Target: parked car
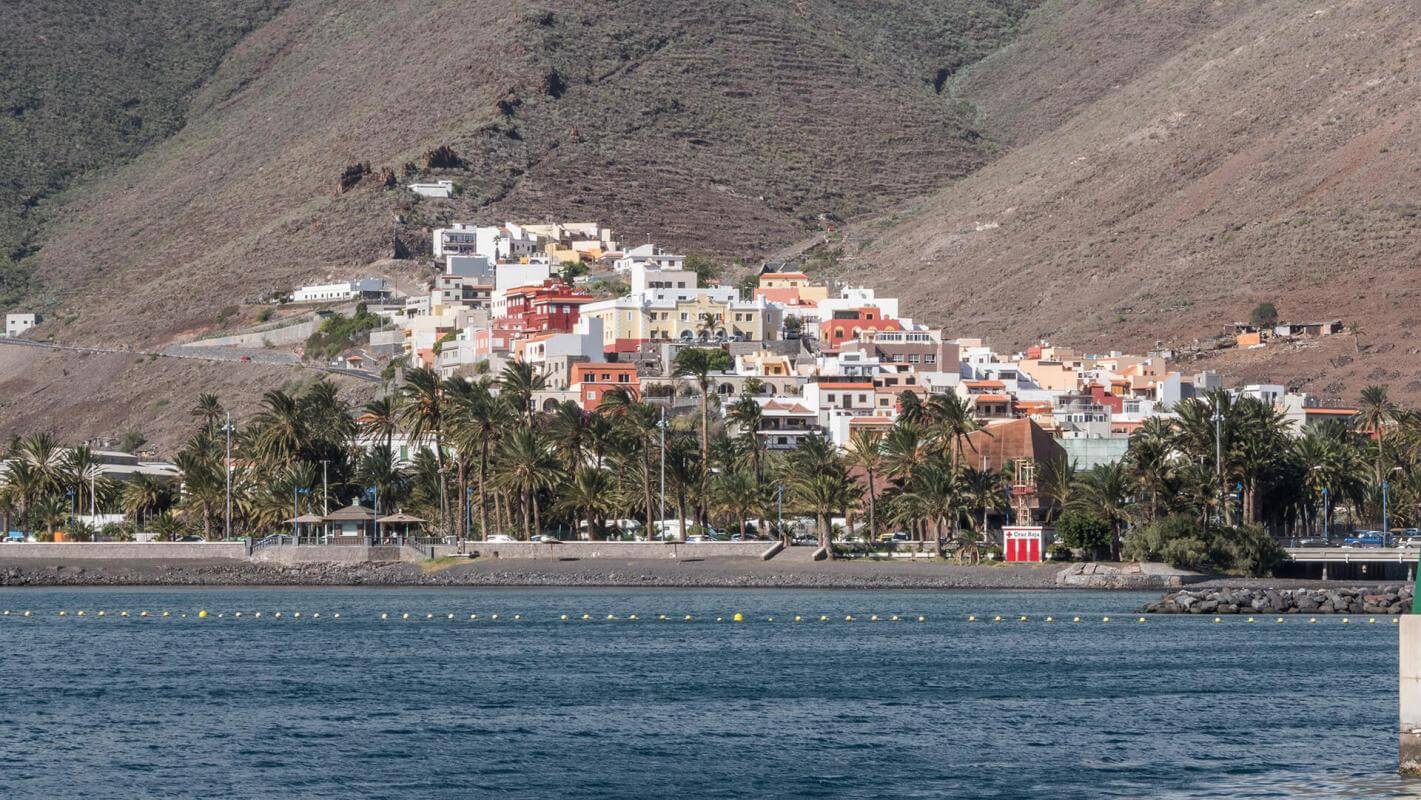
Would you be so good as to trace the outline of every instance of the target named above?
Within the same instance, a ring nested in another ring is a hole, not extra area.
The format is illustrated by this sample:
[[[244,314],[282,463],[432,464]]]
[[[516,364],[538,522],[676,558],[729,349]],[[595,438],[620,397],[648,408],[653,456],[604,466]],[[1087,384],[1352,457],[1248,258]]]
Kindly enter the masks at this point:
[[[561,540],[554,536],[546,534],[540,534],[531,537],[530,541],[540,543],[559,543]]]
[[[1384,538],[1380,531],[1355,531],[1343,540],[1342,548],[1379,548],[1383,546],[1384,542]]]
[[[1300,548],[1324,548],[1333,546],[1333,544],[1324,538],[1305,538],[1298,541],[1296,546]]]
[[[516,541],[512,536],[501,534],[494,534],[487,537],[485,541],[489,542],[508,543]]]
[[[179,538],[177,541],[189,543],[196,542],[206,542],[205,538],[202,535],[190,534]]]

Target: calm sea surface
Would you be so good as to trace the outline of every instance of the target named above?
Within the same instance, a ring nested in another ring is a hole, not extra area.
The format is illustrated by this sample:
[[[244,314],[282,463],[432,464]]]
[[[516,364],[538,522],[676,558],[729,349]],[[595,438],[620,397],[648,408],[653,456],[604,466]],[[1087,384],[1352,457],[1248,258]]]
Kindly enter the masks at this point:
[[[1141,625],[1128,612],[1155,595],[1074,592],[962,593],[635,590],[205,589],[0,590],[0,705],[0,796],[11,798],[257,797],[521,797],[534,798],[829,797],[890,798],[949,797],[1411,797],[1421,786],[1395,777],[1396,629],[1387,618],[1276,622],[1156,617]]]

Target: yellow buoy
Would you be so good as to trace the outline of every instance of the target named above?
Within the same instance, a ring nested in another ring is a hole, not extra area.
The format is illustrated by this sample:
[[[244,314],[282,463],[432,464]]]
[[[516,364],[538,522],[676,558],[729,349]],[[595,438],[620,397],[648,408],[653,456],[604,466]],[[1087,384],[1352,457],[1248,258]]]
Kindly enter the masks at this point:
[[[583,620],[588,620],[590,619],[590,615],[585,613],[582,617]]]
[[[775,619],[771,616],[769,617],[767,617],[767,622],[773,622],[774,620]]]
[[[58,612],[58,616],[67,616],[67,612],[62,610]]]
[[[31,612],[27,610],[23,614],[23,616],[27,617],[31,617]]]
[[[380,619],[384,620],[388,619],[388,615],[387,613],[383,613],[380,615]]]
[[[9,616],[11,612],[9,612],[11,611],[7,609],[3,611],[3,615],[5,616]]]
[[[1078,623],[1082,620],[1079,616],[1075,616],[1072,621],[1076,623]]]
[[[1215,617],[1213,620],[1214,623],[1219,623],[1222,621],[1220,617]]]
[[[426,619],[432,619],[433,617],[432,613],[427,613],[426,615]]]
[[[77,612],[77,616],[83,616],[85,615],[85,611],[81,610]]]
[[[846,615],[845,617],[845,621],[848,622],[852,622],[854,619],[852,615]]]
[[[628,618],[630,620],[636,620],[637,618],[638,617],[634,614],[630,614]]]
[[[692,621],[693,618],[692,615],[687,614],[684,618],[685,621]]]
[[[1002,619],[1000,615],[998,615],[993,617],[993,622],[999,623]]]
[[[208,612],[205,610],[200,610],[198,614],[199,619],[200,618],[205,618],[208,616]]]
[[[664,621],[668,619],[667,615],[663,614],[659,615],[659,620]]]
[[[494,614],[489,618],[492,620],[496,620],[500,619],[498,614]]]
[[[1255,621],[1254,617],[1249,617],[1247,620],[1248,623],[1254,623]]]
[[[1343,625],[1344,624],[1349,624],[1349,618],[1344,617],[1341,621]]]
[[[1102,618],[1102,622],[1104,623],[1108,623],[1111,619],[1107,616]]]
[[[1048,615],[1045,619],[1046,624],[1047,623],[1052,623],[1053,621],[1053,617],[1049,616]]]
[[[298,619],[302,616],[300,612],[294,612],[293,614],[293,618]]]
[[[142,611],[140,614],[141,617],[146,617],[149,615],[147,611]]]
[[[282,612],[276,612],[273,616],[278,619],[282,618]]]
[[[339,613],[335,613],[333,616],[334,619],[339,619],[341,615]]]
[[[519,614],[515,614],[513,618],[516,622],[517,621],[521,620],[521,615]]]
[[[797,615],[792,619],[797,622],[802,621],[802,620],[801,616]]]
[[[1142,623],[1146,622],[1146,618],[1142,616],[1138,618],[1138,623]]]
[[[402,619],[406,619],[406,620],[410,618],[410,614],[407,612],[402,615]]]
[[[1021,615],[1023,616],[1019,616],[1019,621],[1027,621],[1027,616]]]
[[[233,617],[239,618],[242,616],[242,612],[236,612]]]
[[[611,614],[608,614],[606,618],[606,619],[610,620],[614,620],[616,619],[615,615]]]
[[[1392,624],[1399,624],[1399,618],[1397,617],[1393,617],[1392,620]]]
[[[162,615],[164,617],[168,617],[170,616],[170,612],[164,611]]]
[[[560,618],[561,620],[565,621],[568,619],[568,615],[564,614],[562,614]],[[472,614],[471,617],[472,619]]]
[[[890,621],[898,621],[899,619],[898,615],[894,615],[890,617]]]
[[[1280,617],[1276,618],[1276,622],[1280,624],[1284,622],[1284,618]]]
[[[716,622],[722,622],[724,621],[723,617],[716,617]]]
[[[254,618],[258,618],[258,619],[262,617],[262,612],[255,612],[254,617]]]
[[[918,622],[921,623],[925,622],[925,616],[919,616],[917,619]]]
[[[967,621],[971,622],[976,621],[976,619],[974,615],[970,615],[967,619]]]
[[[119,613],[121,617],[128,617],[129,613],[127,611],[123,611]]]
[[[315,612],[312,616],[313,618],[318,619],[320,618],[320,614],[319,612]]]
[[[1311,624],[1316,624],[1316,618],[1309,618],[1308,623]]]
[[[1368,624],[1375,624],[1376,621],[1375,618],[1369,618],[1368,620]]]
[[[735,612],[732,617],[732,621],[737,622],[743,622],[744,620],[743,614],[740,612]]]
[[[878,621],[878,616],[876,615],[871,615],[870,620],[871,621]]]
[[[103,617],[101,616],[106,616],[106,612],[104,610],[100,610],[99,612],[98,610],[98,616]]]
[[[455,618],[453,613],[448,613],[446,618],[451,620]]]
[[[823,621],[828,621],[828,616],[826,615],[821,615],[820,619],[821,623]]]

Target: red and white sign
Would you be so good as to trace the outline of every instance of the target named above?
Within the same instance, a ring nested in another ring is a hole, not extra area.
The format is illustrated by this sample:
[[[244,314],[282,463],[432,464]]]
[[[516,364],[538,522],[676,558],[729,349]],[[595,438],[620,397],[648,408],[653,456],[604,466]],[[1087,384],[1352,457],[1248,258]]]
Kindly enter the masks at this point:
[[[1003,529],[1003,552],[1005,562],[1042,562],[1045,551],[1053,539],[1054,530],[1050,527],[1036,526],[1008,526]]]

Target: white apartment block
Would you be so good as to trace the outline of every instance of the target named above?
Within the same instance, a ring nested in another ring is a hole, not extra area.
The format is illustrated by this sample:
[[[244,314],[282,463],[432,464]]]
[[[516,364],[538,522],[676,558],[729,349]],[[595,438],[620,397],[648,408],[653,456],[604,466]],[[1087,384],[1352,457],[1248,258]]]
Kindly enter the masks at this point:
[[[359,299],[377,300],[387,298],[390,294],[383,279],[377,278],[367,278],[358,280],[327,284],[303,286],[292,293],[292,303],[308,303],[335,302]]]
[[[435,182],[423,183],[412,183],[408,185],[409,190],[419,195],[431,198],[446,199],[452,197],[456,191],[454,183],[450,180],[440,180]]]

